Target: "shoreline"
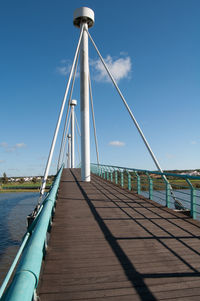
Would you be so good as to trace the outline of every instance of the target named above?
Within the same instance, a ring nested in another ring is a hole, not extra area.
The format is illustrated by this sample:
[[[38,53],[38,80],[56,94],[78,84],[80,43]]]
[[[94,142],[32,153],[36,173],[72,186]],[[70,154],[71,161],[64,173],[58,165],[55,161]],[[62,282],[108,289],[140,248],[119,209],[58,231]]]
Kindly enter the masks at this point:
[[[40,189],[6,189],[4,190],[3,188],[1,191],[0,189],[0,194],[3,193],[1,194],[6,193],[16,193],[20,192],[18,193],[25,192],[34,192],[39,193],[40,191]],[[48,192],[49,189],[45,189],[45,192]]]

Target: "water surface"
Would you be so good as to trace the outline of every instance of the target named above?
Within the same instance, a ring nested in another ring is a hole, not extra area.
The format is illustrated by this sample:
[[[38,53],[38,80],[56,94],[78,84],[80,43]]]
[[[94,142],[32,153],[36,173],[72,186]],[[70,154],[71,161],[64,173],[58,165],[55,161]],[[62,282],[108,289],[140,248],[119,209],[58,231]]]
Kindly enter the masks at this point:
[[[26,231],[26,217],[34,208],[37,202],[39,196],[39,192],[21,192],[17,193],[1,193],[0,196],[0,284],[5,276],[10,266],[21,243],[21,239]]]

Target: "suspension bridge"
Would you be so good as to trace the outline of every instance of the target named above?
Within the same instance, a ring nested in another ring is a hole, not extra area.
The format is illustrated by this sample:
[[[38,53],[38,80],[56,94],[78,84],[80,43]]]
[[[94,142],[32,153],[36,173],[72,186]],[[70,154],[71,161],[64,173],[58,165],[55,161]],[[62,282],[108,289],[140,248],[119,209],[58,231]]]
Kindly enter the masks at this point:
[[[29,225],[17,254],[0,289],[0,300],[78,300],[200,300],[200,290],[199,286],[200,274],[199,232],[200,226],[199,218],[200,194],[198,187],[200,177],[187,175],[164,173],[118,86],[108,68],[88,30],[94,23],[94,13],[91,9],[83,7],[76,10],[74,14],[74,25],[80,28],[80,35],[64,97],[54,135],[45,170],[38,203],[34,211],[29,217]],[[89,37],[143,140],[156,166],[157,171],[139,170],[133,168],[100,164],[99,159],[88,59],[88,37]],[[69,97],[58,162],[58,170],[51,188],[45,195],[45,189],[54,150],[69,90]],[[76,100],[72,99],[72,94],[80,54],[80,72],[81,132],[75,114]],[[97,158],[97,164],[90,163],[90,135],[89,112],[89,97],[91,102]],[[81,134],[81,168],[75,168],[75,136]],[[67,163],[64,169],[67,153]]]

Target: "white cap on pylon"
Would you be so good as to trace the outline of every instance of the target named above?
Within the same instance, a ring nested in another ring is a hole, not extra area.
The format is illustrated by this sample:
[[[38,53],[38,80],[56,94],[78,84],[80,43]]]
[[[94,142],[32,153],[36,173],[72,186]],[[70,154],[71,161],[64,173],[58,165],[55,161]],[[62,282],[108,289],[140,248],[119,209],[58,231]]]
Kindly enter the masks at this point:
[[[74,99],[72,100],[71,101],[70,105],[72,106],[76,106],[77,105],[77,101]]]
[[[81,8],[77,8],[74,12],[74,16],[73,23],[76,27],[80,28],[80,24],[83,22],[86,22],[88,24],[88,28],[92,27],[94,24],[94,11],[91,9],[87,7],[79,7]]]

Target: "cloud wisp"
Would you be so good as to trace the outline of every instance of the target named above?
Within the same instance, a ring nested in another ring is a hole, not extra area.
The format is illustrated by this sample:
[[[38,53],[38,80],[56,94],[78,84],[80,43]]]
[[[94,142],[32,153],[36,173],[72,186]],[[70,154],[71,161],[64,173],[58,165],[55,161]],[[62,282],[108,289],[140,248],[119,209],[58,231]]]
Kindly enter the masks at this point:
[[[6,142],[2,142],[1,144],[0,142],[0,147],[4,148],[8,147],[8,144]]]
[[[109,55],[106,55],[108,56],[104,59],[106,64],[112,75],[116,81],[117,82],[125,78],[130,78],[131,66],[132,66],[130,57],[129,56],[118,58],[117,59],[113,58]],[[93,70],[94,79],[99,82],[110,82],[110,79],[107,72],[100,59],[95,59],[97,60],[91,60],[90,64]]]
[[[121,147],[125,146],[125,143],[121,141],[110,141],[109,144],[110,146]]]
[[[71,70],[72,64],[70,60],[66,60],[64,59],[60,61],[60,66],[56,67],[56,72],[61,75],[64,76],[68,75],[69,74]],[[77,67],[76,77],[77,77],[81,74],[79,74],[79,70]]]
[[[0,147],[1,147],[7,152],[14,152],[18,149],[21,149],[26,147],[26,144],[22,142],[21,143],[17,143],[13,146],[9,146],[8,143],[4,142],[2,142],[1,144],[0,142]]]
[[[108,54],[104,60],[116,82],[118,82],[123,79],[126,78],[130,78],[132,64],[131,62],[131,58],[125,53],[120,53],[120,57],[116,58],[109,55]],[[111,82],[106,70],[102,63],[100,59],[90,59],[89,64],[90,62],[91,72],[91,77],[98,82]],[[61,75],[64,76],[68,75],[70,72],[72,64],[70,60],[66,60],[64,59],[60,61],[59,65],[56,69],[56,72]],[[81,76],[80,75],[79,67],[76,74],[76,78],[77,77]]]
[[[22,148],[26,147],[26,144],[24,143],[18,143],[13,147],[18,148]]]

